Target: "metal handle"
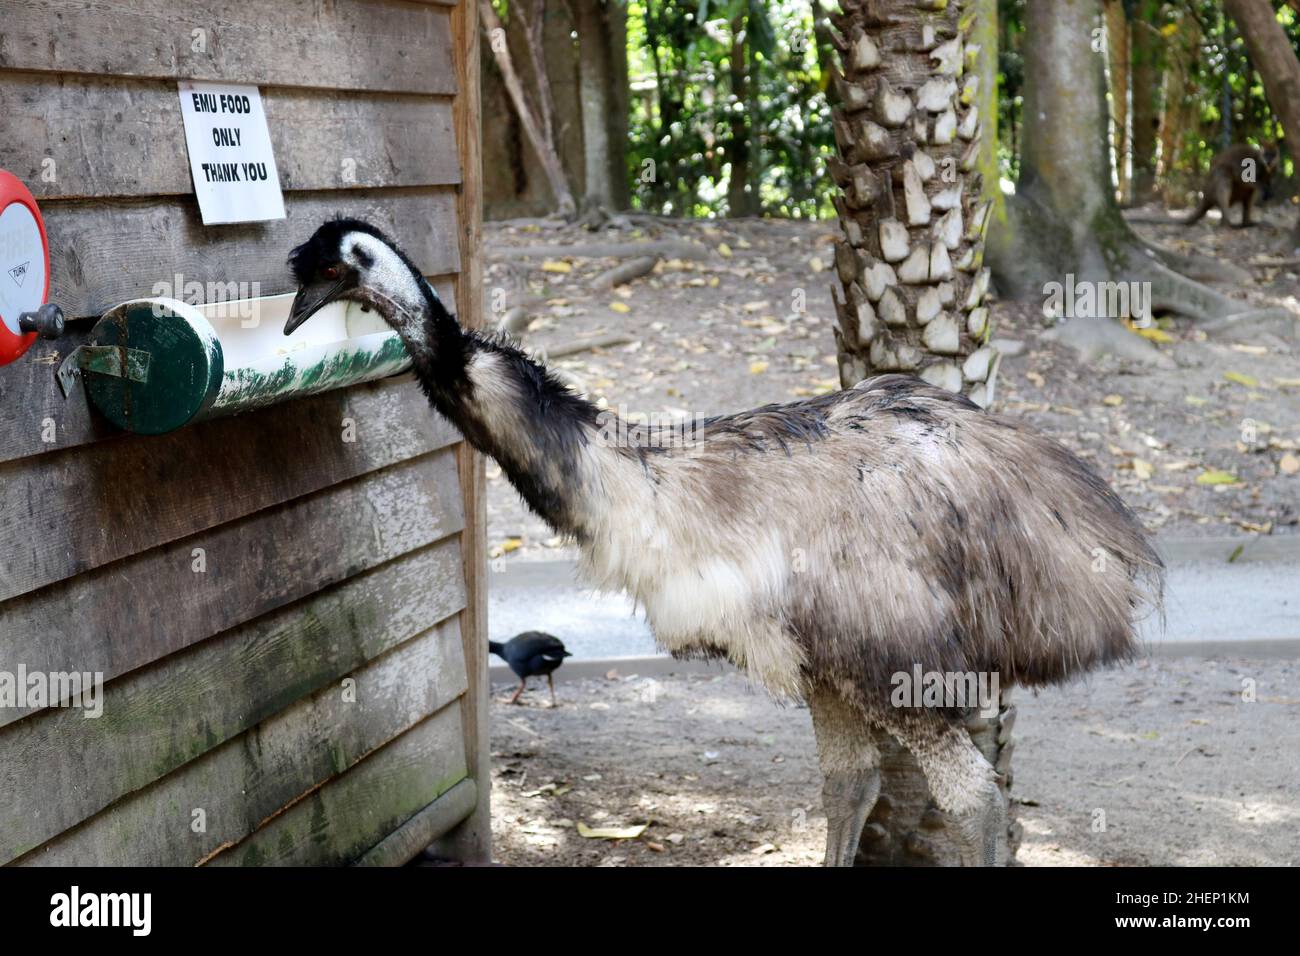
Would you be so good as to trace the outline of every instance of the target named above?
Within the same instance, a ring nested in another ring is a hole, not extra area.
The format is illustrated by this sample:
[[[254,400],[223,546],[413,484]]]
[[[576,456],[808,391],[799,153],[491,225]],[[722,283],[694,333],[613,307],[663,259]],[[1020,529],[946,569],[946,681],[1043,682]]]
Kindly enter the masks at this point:
[[[65,317],[60,307],[53,303],[47,303],[34,311],[21,313],[18,318],[20,330],[24,333],[38,333],[43,339],[56,339],[62,336],[65,330]]]

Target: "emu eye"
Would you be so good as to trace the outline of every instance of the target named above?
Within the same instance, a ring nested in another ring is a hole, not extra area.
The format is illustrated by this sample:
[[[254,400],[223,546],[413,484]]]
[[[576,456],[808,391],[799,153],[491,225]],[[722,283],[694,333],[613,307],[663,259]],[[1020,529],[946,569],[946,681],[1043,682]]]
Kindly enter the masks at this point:
[[[324,278],[332,280],[339,278],[339,270],[337,266],[327,266],[322,269],[322,274]]]

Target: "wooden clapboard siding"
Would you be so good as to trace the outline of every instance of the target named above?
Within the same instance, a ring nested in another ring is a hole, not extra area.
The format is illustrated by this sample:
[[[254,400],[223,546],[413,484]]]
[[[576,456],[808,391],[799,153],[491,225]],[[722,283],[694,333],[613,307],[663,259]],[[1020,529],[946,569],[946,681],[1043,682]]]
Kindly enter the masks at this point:
[[[286,256],[323,221],[339,214],[369,219],[393,235],[446,299],[478,316],[477,244],[477,54],[465,56],[477,30],[474,4],[427,0],[30,0],[0,14],[0,113],[7,123],[0,164],[24,178],[41,201],[51,245],[52,297],[73,321],[69,335],[0,370],[0,391],[23,398],[0,406],[0,669],[103,673],[103,716],[87,720],[81,709],[0,710],[0,864],[400,863],[468,818],[460,856],[484,859],[488,835],[484,644],[482,473],[449,423],[432,411],[410,375],[293,401],[155,437],[122,435],[97,418],[78,391],[65,402],[53,376],[59,360],[87,336],[91,320],[124,300],[150,295],[215,299],[292,292]],[[259,85],[286,198],[286,220],[204,228],[192,193],[176,85],[181,78]],[[194,833],[192,810],[205,810],[206,832]],[[348,677],[356,681],[355,704],[340,693]],[[349,418],[357,441],[343,440]]]
[[[471,777],[462,780],[396,829],[353,863],[358,866],[395,866],[408,862],[436,840],[445,835],[459,824],[472,824],[472,817],[479,802],[479,789]]]
[[[21,662],[29,671],[102,673],[105,682],[362,572],[462,530],[462,504],[457,489],[455,452],[448,448],[293,501],[103,567],[0,605],[0,658],[10,670]],[[2,708],[0,726],[24,718],[30,709]],[[169,612],[162,615],[149,595],[165,596]],[[203,549],[204,571],[194,571],[195,549]],[[147,582],[147,595],[133,582]]]
[[[123,800],[30,853],[17,862],[29,865],[192,865],[252,834],[260,824],[411,727],[456,700],[467,688],[456,617],[380,656],[348,675],[355,680],[354,700],[346,699],[340,684],[329,685]],[[204,828],[196,833],[192,827],[194,810],[202,809]]]
[[[38,2],[7,3],[0,24],[0,68],[61,73],[207,80],[281,86],[451,94],[458,88],[451,65],[448,12],[440,7],[395,0],[259,0],[97,0],[42,0]]]
[[[6,134],[0,141],[0,165],[26,182],[38,200],[74,197],[129,197],[191,194],[193,189],[176,82],[159,80],[63,76],[33,73],[0,73],[0,116],[5,116]],[[286,191],[444,185],[460,181],[451,116],[451,100],[445,97],[267,88],[261,91],[281,186]]]
[[[486,642],[487,620],[486,511],[484,457],[463,442],[458,449],[461,483],[465,499],[465,530],[462,535],[468,598],[462,617],[465,656],[471,691],[461,699],[469,774],[481,783],[475,793],[476,804],[472,815],[436,848],[450,858],[488,862],[491,858],[490,771],[488,698],[490,693]],[[457,71],[462,80],[453,111],[463,176],[457,207],[462,271],[456,282],[457,311],[466,325],[479,328],[483,323],[482,298],[482,160],[479,131],[481,116],[480,89],[479,18],[475,3],[465,1],[452,11],[453,52]]]
[[[247,290],[236,298],[292,292],[294,285],[285,260],[290,250],[310,236],[321,223],[342,213],[371,221],[397,238],[416,266],[429,276],[459,272],[454,189],[446,186],[292,194],[285,196],[286,220],[204,228],[194,199],[155,199],[98,201],[53,201],[42,204],[52,263],[51,297],[71,317],[98,316],[122,301],[152,294],[159,283],[171,290],[179,273],[184,282],[239,283]]]
[[[13,543],[0,569],[0,600],[5,600],[118,560],[442,447],[456,435],[446,420],[419,405],[420,395],[413,387],[386,393],[389,410],[365,417],[338,414],[350,405],[354,392],[331,393],[286,403],[238,417],[208,421],[161,436],[131,436],[100,443],[89,457],[72,452],[27,458],[0,466],[0,482],[9,492],[0,498],[0,540]],[[357,441],[343,441],[344,418],[355,421]]]
[[[439,711],[268,822],[244,842],[213,857],[207,864],[216,866],[345,864],[358,858],[467,776],[460,708],[451,705]]]
[[[333,684],[373,658],[437,624],[461,608],[465,600],[458,541],[453,538],[383,566],[120,678],[103,689],[103,716],[90,720],[78,709],[48,709],[0,730],[0,791],[7,796],[0,820],[0,862],[8,862],[100,811],[123,796],[153,782],[322,687]]]
[[[93,411],[80,389],[65,399],[54,373],[60,360],[88,338],[91,323],[81,323],[56,342],[37,341],[23,360],[5,367],[0,373],[0,385],[14,394],[23,396],[23,401],[0,403],[0,434],[6,439],[0,447],[0,464],[32,455],[63,451],[106,438],[119,437],[123,434]],[[351,394],[360,405],[356,408],[340,409],[338,421],[348,416],[359,422],[380,411],[374,402],[381,401],[385,413],[417,419],[433,413],[409,375],[387,383],[361,386]],[[435,277],[431,283],[446,302],[453,302],[453,287],[448,277]],[[387,395],[395,386],[393,382],[402,382],[409,392],[408,400],[401,402],[392,402]],[[380,395],[371,400],[371,390],[378,390]],[[334,402],[346,401],[336,395]]]

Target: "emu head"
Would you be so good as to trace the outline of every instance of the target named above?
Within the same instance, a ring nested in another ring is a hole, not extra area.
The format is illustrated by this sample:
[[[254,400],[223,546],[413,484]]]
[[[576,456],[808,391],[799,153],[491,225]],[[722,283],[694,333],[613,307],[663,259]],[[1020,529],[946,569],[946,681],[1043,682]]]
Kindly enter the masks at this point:
[[[289,263],[299,287],[283,332],[288,336],[323,307],[334,301],[347,300],[359,302],[372,308],[408,343],[422,342],[425,317],[436,301],[436,295],[418,270],[392,240],[376,227],[361,220],[341,218],[326,222],[304,243],[290,252]]]

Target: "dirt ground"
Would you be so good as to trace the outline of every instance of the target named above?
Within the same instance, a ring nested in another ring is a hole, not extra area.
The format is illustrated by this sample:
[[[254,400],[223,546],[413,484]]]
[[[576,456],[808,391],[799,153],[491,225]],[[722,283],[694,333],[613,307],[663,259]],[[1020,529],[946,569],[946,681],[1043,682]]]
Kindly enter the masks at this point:
[[[522,303],[532,318],[523,343],[544,351],[611,333],[625,333],[630,341],[553,360],[598,402],[634,415],[719,414],[838,389],[831,296],[834,223],[773,220],[687,221],[639,218],[622,229],[597,232],[551,223],[489,223],[486,298],[501,313]],[[1035,304],[998,303],[994,337],[1012,343],[999,372],[997,411],[1054,435],[1102,471],[1153,531],[1175,535],[1295,534],[1300,513],[1300,369],[1296,320],[1208,334],[1185,319],[1162,319],[1160,348],[1177,364],[1167,371],[1106,359],[1085,368],[1071,349],[1042,339],[1043,321]],[[1294,212],[1273,208],[1269,223],[1249,230],[1225,229],[1207,219],[1195,226],[1138,226],[1139,232],[1181,251],[1199,251],[1249,270],[1256,281],[1249,289],[1220,288],[1255,304],[1289,304],[1300,317],[1300,270],[1251,264],[1275,248]],[[507,251],[518,247],[676,240],[697,251],[698,259],[670,255],[651,275],[610,291],[592,290],[593,277],[624,260],[572,257],[512,258]],[[510,559],[545,557],[561,543],[522,505],[497,468],[489,470],[490,539]]]
[[[499,686],[492,705],[494,858],[508,865],[641,866],[765,866],[819,864],[826,832],[808,710],[778,706],[735,671],[650,678],[632,674],[560,683],[554,710],[541,683],[517,707],[506,704],[509,687]],[[1034,696],[1018,691],[1013,812],[1024,827],[1018,865],[1300,865],[1300,661],[1147,661]],[[579,825],[594,830],[645,826],[634,839],[581,836]]]

